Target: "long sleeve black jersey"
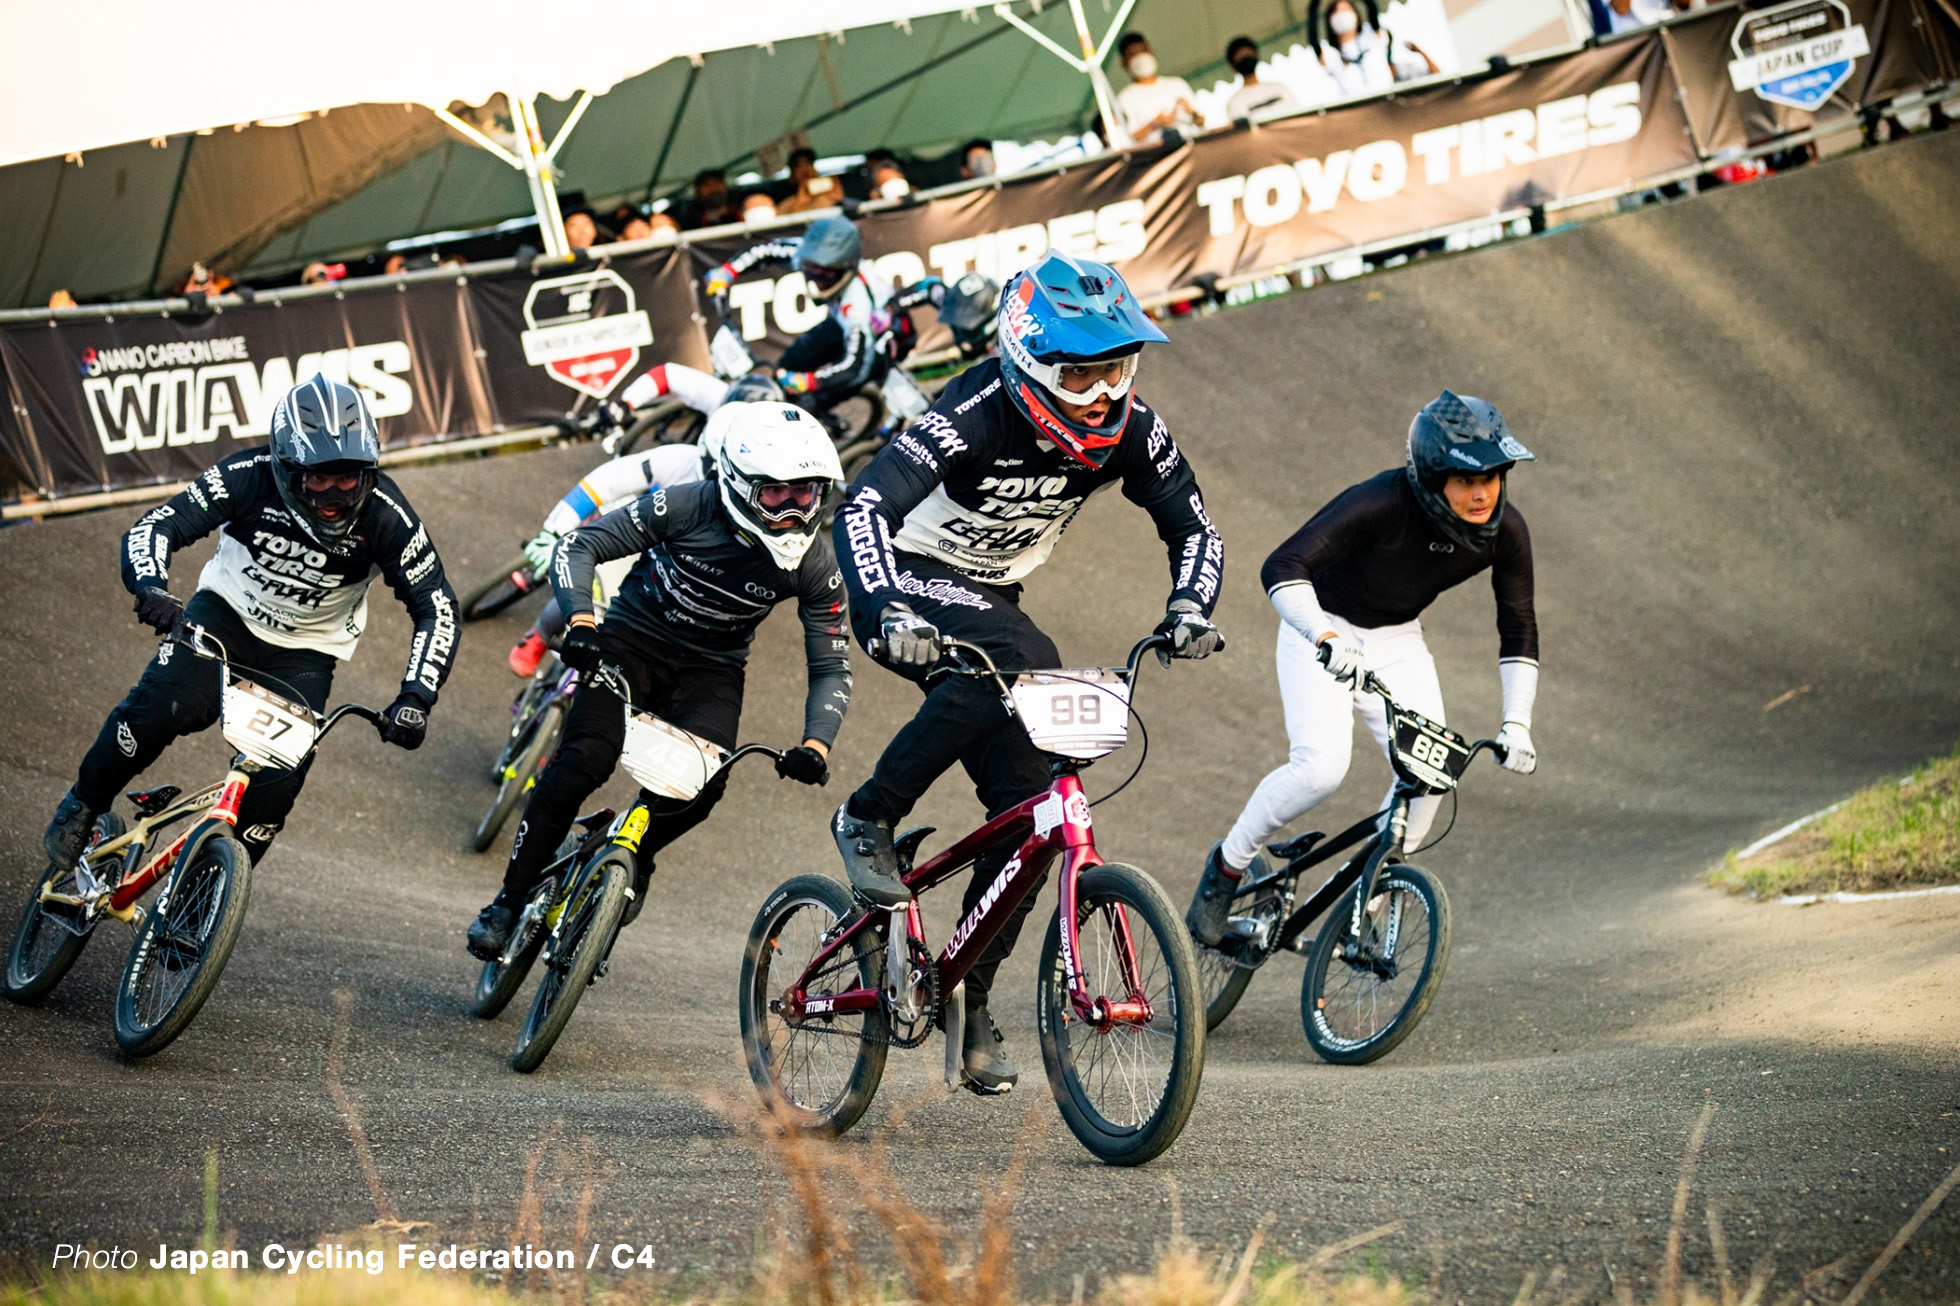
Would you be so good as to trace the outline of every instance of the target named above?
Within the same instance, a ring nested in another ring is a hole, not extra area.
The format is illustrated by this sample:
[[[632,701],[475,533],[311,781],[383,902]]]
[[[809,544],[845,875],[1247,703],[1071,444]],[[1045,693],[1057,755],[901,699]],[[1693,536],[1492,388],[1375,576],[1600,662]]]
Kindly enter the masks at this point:
[[[1491,568],[1502,659],[1538,659],[1539,646],[1530,537],[1523,515],[1507,502],[1496,538],[1488,549],[1471,550],[1446,538],[1424,514],[1402,468],[1392,468],[1341,492],[1268,557],[1260,577],[1268,594],[1287,584],[1311,583],[1322,608],[1365,629],[1412,622],[1445,590]]]
[[[1089,467],[1042,438],[1006,395],[997,359],[988,359],[953,379],[921,420],[886,447],[858,479],[833,528],[852,604],[872,614],[907,595],[904,553],[923,554],[987,584],[1019,581],[1046,560],[1069,523],[1092,494],[1120,483],[1125,496],[1148,511],[1169,551],[1173,599],[1190,599],[1209,613],[1217,600],[1223,567],[1223,541],[1205,511],[1200,487],[1158,413],[1135,399],[1121,440],[1103,468]]]
[[[703,481],[660,488],[562,537],[554,554],[550,579],[566,616],[593,612],[592,580],[599,563],[640,554],[607,612],[607,627],[630,631],[689,656],[736,666],[745,666],[755,630],[776,604],[794,598],[804,630],[809,680],[804,737],[832,743],[841,727],[851,691],[842,581],[828,540],[818,537],[794,573],[780,569],[765,549],[739,539],[720,505],[718,483]]]
[[[827,312],[842,330],[843,344],[841,355],[803,373],[802,390],[821,393],[855,388],[871,378],[878,361],[882,338],[891,330],[893,315],[888,284],[874,281],[861,270],[852,274],[848,285],[830,301]],[[766,265],[795,265],[798,248],[796,240],[762,242],[733,257],[723,266],[732,279],[755,267]]]
[[[452,667],[458,635],[457,605],[427,531],[395,483],[383,473],[348,537],[332,544],[319,543],[287,509],[274,482],[270,454],[260,449],[237,452],[212,466],[174,497],[143,515],[123,538],[122,577],[128,589],[167,586],[172,553],[217,529],[218,549],[199,577],[198,588],[218,593],[266,642],[283,647],[316,649],[343,660],[350,658],[366,625],[368,586],[377,574],[384,578],[414,619],[414,633],[401,688],[433,704]]]

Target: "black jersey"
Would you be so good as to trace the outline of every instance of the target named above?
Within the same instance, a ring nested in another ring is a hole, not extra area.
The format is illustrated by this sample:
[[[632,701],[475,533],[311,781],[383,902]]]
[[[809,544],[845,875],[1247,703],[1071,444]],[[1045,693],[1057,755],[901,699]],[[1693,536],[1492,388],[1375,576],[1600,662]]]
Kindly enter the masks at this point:
[[[1501,659],[1538,657],[1538,633],[1533,600],[1533,565],[1529,532],[1520,511],[1507,503],[1495,540],[1485,549],[1470,549],[1443,536],[1422,511],[1402,467],[1383,472],[1340,493],[1268,557],[1260,576],[1268,594],[1289,583],[1311,582],[1322,609],[1365,629],[1412,622],[1444,591],[1490,568],[1496,600]]]
[[[1223,565],[1223,543],[1205,510],[1200,487],[1158,413],[1134,399],[1122,438],[1103,467],[1090,467],[1041,437],[1004,391],[998,359],[987,359],[953,379],[919,422],[891,442],[858,479],[834,527],[852,603],[871,615],[906,596],[905,553],[924,554],[977,581],[1000,584],[1018,581],[1045,561],[1070,522],[1092,494],[1120,484],[1126,497],[1149,511],[1169,552],[1173,599],[1189,599],[1209,613],[1217,600]]]
[[[640,555],[607,611],[606,627],[640,636],[695,659],[744,667],[756,629],[777,603],[795,598],[804,630],[809,677],[805,737],[833,743],[841,724],[851,690],[841,577],[828,540],[819,535],[794,572],[780,569],[766,549],[739,538],[721,505],[717,482],[703,481],[660,488],[564,536],[555,551],[550,578],[565,615],[593,612],[592,581],[598,563]]]
[[[262,448],[234,453],[208,469],[174,497],[145,513],[124,537],[121,574],[128,589],[167,586],[171,554],[217,529],[218,549],[199,577],[198,588],[215,592],[246,621],[255,636],[279,647],[314,649],[344,660],[351,657],[366,623],[368,586],[377,573],[386,580],[414,619],[414,633],[402,687],[432,704],[451,669],[458,634],[456,602],[428,533],[395,483],[383,473],[346,538],[323,544],[286,508],[274,481],[270,455]]]

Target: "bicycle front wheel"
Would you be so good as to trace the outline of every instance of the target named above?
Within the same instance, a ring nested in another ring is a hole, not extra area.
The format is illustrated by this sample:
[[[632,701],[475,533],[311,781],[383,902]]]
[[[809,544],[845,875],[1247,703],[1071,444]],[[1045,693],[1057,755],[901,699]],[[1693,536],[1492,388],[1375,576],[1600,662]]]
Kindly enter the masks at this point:
[[[633,875],[632,855],[621,849],[609,846],[577,873],[567,893],[557,928],[544,943],[541,958],[546,967],[510,1064],[519,1072],[530,1073],[543,1062],[565,1027],[586,989],[595,981],[617,934]]]
[[[504,768],[500,776],[498,794],[472,835],[472,850],[479,853],[487,851],[512,813],[531,791],[538,776],[556,748],[563,726],[566,711],[563,698],[546,705],[532,724],[528,740],[516,751],[516,755]]]
[[[74,871],[60,872],[50,863],[32,890],[19,920],[9,953],[4,976],[4,990],[8,998],[20,1004],[36,1003],[58,984],[86,945],[95,925],[80,907],[41,901],[42,889],[76,897],[79,883]],[[107,811],[96,819],[91,847],[121,836],[127,829],[120,815]]]
[[[849,891],[836,881],[817,874],[793,878],[773,892],[756,918],[744,954],[739,993],[741,1035],[751,1077],[763,1099],[779,1118],[800,1131],[825,1136],[841,1135],[861,1118],[877,1091],[888,1054],[889,1027],[882,1009],[810,1016],[793,1023],[782,1016],[782,1001],[829,941],[829,933],[854,910]],[[851,947],[842,950],[805,987],[809,998],[881,983],[884,932],[874,926],[860,930]]]
[[[472,622],[487,618],[504,610],[540,586],[536,583],[527,583],[530,572],[530,563],[520,554],[504,567],[494,578],[471,593],[461,604],[463,621]]]
[[[1358,938],[1353,934],[1354,890],[1343,896],[1323,925],[1307,965],[1302,988],[1302,1019],[1308,1041],[1319,1056],[1335,1064],[1365,1064],[1384,1056],[1408,1036],[1425,1015],[1438,990],[1449,956],[1451,930],[1449,902],[1439,881],[1418,866],[1399,864],[1385,868],[1375,883]]]
[[[242,928],[250,888],[251,860],[243,845],[223,831],[216,831],[184,849],[136,935],[128,957],[116,1003],[115,1032],[118,1045],[129,1057],[147,1057],[161,1051],[185,1030],[216,986]]]
[[[1093,1001],[1112,1004],[1146,1004],[1147,1020],[1114,1019],[1100,1027],[1080,1017],[1070,1000],[1059,913],[1050,925],[1039,962],[1038,1016],[1042,1053],[1050,1084],[1066,1123],[1086,1148],[1107,1164],[1138,1165],[1157,1157],[1177,1139],[1197,1098],[1203,1063],[1203,998],[1188,930],[1156,881],[1136,867],[1111,863],[1081,874],[1077,890],[1078,965]]]

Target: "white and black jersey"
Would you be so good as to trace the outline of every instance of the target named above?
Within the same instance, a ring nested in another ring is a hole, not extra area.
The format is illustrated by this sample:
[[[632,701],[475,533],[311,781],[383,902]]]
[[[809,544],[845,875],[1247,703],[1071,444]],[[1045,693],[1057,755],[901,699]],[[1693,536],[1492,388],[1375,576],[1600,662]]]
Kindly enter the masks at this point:
[[[609,560],[638,556],[605,616],[607,630],[650,640],[696,660],[743,667],[758,626],[777,604],[794,598],[804,631],[810,685],[806,706],[806,738],[834,742],[849,702],[850,680],[842,582],[829,542],[819,536],[794,572],[780,569],[766,549],[738,538],[722,507],[717,482],[703,481],[661,488],[565,535],[555,550],[550,578],[566,617],[595,610],[591,592],[595,568]]]
[[[1123,435],[1104,467],[1090,467],[1044,439],[1005,393],[998,360],[988,359],[953,379],[926,415],[887,446],[859,478],[836,521],[837,543],[853,607],[870,615],[908,596],[905,554],[929,556],[975,581],[998,585],[1019,581],[1045,562],[1068,525],[1092,494],[1120,484],[1125,496],[1149,512],[1169,553],[1174,599],[1189,599],[1210,613],[1218,597],[1223,565],[1223,541],[1207,515],[1197,481],[1158,413],[1134,399]]]
[[[122,577],[129,590],[168,586],[170,560],[175,551],[218,530],[218,549],[199,577],[198,588],[220,595],[260,640],[279,647],[317,650],[343,661],[352,656],[366,623],[368,586],[377,574],[385,579],[412,616],[415,628],[402,687],[433,703],[452,666],[458,631],[456,602],[428,533],[397,486],[384,473],[346,538],[322,544],[287,509],[276,488],[270,454],[259,449],[238,452],[213,465],[170,500],[144,514],[123,538]]]
[[[1501,660],[1538,659],[1539,641],[1534,604],[1534,576],[1530,535],[1521,512],[1507,503],[1495,539],[1487,549],[1472,549],[1447,538],[1425,515],[1401,467],[1383,472],[1340,493],[1270,555],[1262,569],[1262,584],[1269,595],[1287,584],[1311,583],[1320,607],[1367,630],[1412,622],[1444,591],[1490,568],[1496,601]]]

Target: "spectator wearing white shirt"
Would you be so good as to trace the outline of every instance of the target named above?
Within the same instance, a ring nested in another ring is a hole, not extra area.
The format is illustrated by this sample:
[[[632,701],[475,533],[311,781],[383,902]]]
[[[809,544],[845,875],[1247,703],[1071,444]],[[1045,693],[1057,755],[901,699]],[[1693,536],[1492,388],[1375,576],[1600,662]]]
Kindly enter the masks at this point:
[[[1611,33],[1616,34],[1650,26],[1674,15],[1678,8],[1666,0],[1608,0],[1606,8]]]
[[[1282,82],[1262,82],[1258,75],[1259,47],[1249,36],[1237,36],[1229,43],[1226,50],[1226,63],[1243,78],[1243,85],[1230,96],[1227,107],[1228,117],[1233,121],[1274,116],[1295,111],[1303,107],[1291,89]]]
[[[1335,0],[1326,13],[1324,36],[1317,38],[1321,62],[1346,98],[1391,89],[1395,83],[1431,75],[1440,70],[1418,46],[1397,39],[1381,30],[1375,0],[1365,0],[1369,16],[1365,22],[1352,0]]]
[[[1126,34],[1119,43],[1119,55],[1132,82],[1116,94],[1116,106],[1136,146],[1149,148],[1160,144],[1166,128],[1203,127],[1204,123],[1194,105],[1193,90],[1183,78],[1159,76],[1157,60],[1146,38],[1135,32]]]

